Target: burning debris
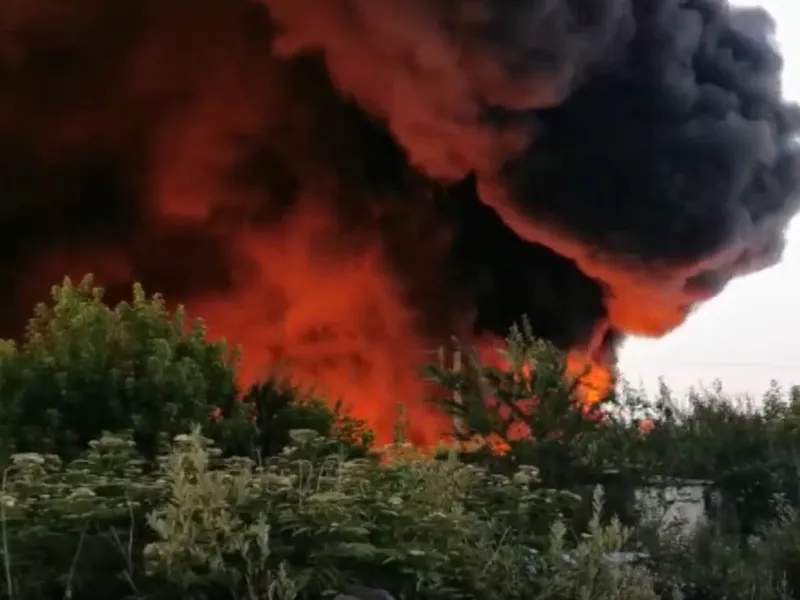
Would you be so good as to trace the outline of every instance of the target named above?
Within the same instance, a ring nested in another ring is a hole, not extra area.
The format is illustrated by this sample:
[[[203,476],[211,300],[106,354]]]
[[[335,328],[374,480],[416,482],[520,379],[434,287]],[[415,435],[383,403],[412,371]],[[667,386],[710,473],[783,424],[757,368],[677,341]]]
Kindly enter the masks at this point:
[[[610,365],[625,334],[662,336],[735,277],[779,261],[787,222],[798,209],[798,108],[781,99],[781,58],[772,43],[773,23],[761,9],[735,10],[721,0],[571,0],[504,3],[487,0],[146,0],[10,0],[0,6],[0,177],[3,191],[0,279],[7,293],[2,313],[2,334],[18,334],[29,306],[59,277],[92,271],[112,292],[138,280],[206,317],[213,332],[245,346],[244,380],[257,378],[266,364],[284,360],[298,380],[345,399],[381,433],[390,433],[398,403],[404,403],[415,442],[434,441],[451,421],[424,404],[415,369],[431,358],[427,351],[452,335],[475,340],[501,336],[524,314],[537,334],[600,365]]]

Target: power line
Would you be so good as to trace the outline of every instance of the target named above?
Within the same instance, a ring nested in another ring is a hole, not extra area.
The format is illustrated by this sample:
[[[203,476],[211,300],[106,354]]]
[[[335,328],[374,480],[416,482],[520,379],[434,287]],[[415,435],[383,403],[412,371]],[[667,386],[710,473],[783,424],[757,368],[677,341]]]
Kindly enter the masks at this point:
[[[800,363],[768,363],[746,362],[703,362],[664,360],[654,361],[638,361],[634,360],[633,363],[638,364],[656,366],[673,366],[704,367],[713,368],[720,367],[747,368],[784,369],[800,369]]]

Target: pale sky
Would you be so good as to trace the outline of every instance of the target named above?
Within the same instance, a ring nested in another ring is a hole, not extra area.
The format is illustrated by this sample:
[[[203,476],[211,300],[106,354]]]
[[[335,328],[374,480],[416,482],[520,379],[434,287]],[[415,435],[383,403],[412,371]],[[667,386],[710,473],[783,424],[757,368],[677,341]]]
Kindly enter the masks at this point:
[[[627,342],[621,352],[620,368],[623,376],[636,385],[641,384],[652,391],[661,375],[677,391],[699,383],[709,384],[718,377],[729,392],[759,394],[767,388],[771,379],[776,379],[785,385],[800,384],[800,219],[796,219],[790,229],[789,244],[782,262],[773,268],[732,282],[720,296],[699,309],[686,324],[668,336],[659,340],[634,339]],[[759,4],[769,10],[778,23],[777,36],[785,61],[784,83],[787,98],[800,101],[800,5],[797,0],[765,0],[746,2],[740,0],[737,4]]]

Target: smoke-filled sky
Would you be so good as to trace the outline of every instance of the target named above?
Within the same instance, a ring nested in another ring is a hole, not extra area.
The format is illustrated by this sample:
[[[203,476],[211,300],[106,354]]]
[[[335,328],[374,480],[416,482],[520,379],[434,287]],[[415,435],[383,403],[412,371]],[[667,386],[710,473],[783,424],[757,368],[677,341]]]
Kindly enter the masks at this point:
[[[683,389],[701,382],[708,384],[719,377],[731,392],[760,394],[774,377],[784,385],[800,384],[800,219],[795,219],[790,229],[783,261],[770,269],[734,281],[721,296],[702,308],[683,326],[664,338],[656,340],[632,339],[621,350],[620,366],[624,374],[635,383],[642,382],[648,389],[654,389],[658,377],[663,376],[675,387]],[[768,9],[777,21],[777,38],[785,59],[784,84],[786,96],[795,101],[800,100],[800,39],[796,36],[800,28],[800,4],[787,0],[760,0],[758,4]],[[750,5],[757,3],[740,1],[735,4]]]
[[[612,373],[620,343],[628,336],[662,337],[681,325],[698,303],[733,293],[727,284],[782,260],[787,222],[800,210],[800,107],[782,97],[783,60],[773,43],[773,20],[761,10],[733,10],[725,0],[120,0],[7,0],[0,4],[0,286],[0,335],[18,335],[30,306],[60,277],[92,271],[116,298],[136,280],[206,318],[211,333],[244,346],[243,380],[254,380],[271,364],[284,363],[296,379],[350,403],[381,432],[391,433],[399,402],[404,404],[419,441],[434,441],[451,422],[425,402],[417,368],[454,335],[482,348],[495,344],[525,315],[534,332],[581,360],[592,360],[599,380]],[[767,311],[774,300],[767,291],[756,296]]]

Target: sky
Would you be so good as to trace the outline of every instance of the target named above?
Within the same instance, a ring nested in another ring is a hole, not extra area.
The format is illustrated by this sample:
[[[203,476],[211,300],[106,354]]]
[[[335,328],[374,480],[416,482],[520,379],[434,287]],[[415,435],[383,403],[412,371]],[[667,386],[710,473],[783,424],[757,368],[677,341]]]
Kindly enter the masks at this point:
[[[782,262],[770,269],[734,281],[720,295],[703,306],[681,327],[666,337],[656,340],[634,339],[627,342],[621,351],[620,368],[622,375],[634,385],[641,385],[648,390],[655,390],[660,376],[676,391],[721,380],[725,389],[732,393],[760,395],[767,389],[772,378],[784,385],[800,384],[800,219],[795,219],[789,230],[789,243]],[[762,0],[758,2],[733,1],[739,5],[761,5],[771,13],[777,22],[777,39],[785,59],[784,92],[787,98],[800,101],[800,5],[797,0]]]

